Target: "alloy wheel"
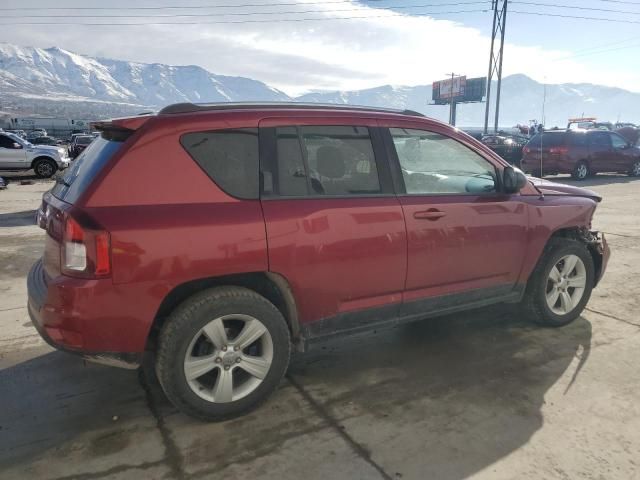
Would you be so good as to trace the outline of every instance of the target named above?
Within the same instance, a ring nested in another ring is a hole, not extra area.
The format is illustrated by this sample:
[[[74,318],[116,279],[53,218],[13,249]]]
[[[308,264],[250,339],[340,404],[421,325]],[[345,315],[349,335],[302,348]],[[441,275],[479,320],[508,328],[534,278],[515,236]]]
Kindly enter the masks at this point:
[[[184,360],[184,373],[188,384],[192,391],[205,400],[216,403],[226,403],[238,400],[253,392],[263,381],[270,369],[273,359],[273,342],[269,332],[262,322],[252,316],[239,314],[221,316],[212,320],[196,333],[187,349]]]
[[[586,268],[582,260],[576,255],[566,255],[559,260],[551,269],[548,276],[545,294],[547,303],[552,312],[558,315],[565,315],[572,311],[579,303],[583,297],[585,290],[587,277],[586,272]]]
[[[578,178],[583,179],[585,179],[587,177],[588,173],[588,169],[586,165],[587,164],[581,163],[577,168],[577,174]]]
[[[640,176],[640,161],[638,161],[634,163],[632,171],[633,176]]]
[[[42,176],[47,177],[51,176],[53,173],[53,168],[50,163],[46,162],[42,162],[37,165],[37,173]]]

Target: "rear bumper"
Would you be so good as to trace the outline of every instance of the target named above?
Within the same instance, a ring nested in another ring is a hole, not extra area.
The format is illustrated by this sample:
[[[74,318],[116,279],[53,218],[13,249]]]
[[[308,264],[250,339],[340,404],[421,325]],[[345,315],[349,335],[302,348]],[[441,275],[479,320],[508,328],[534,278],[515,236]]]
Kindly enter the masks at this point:
[[[82,330],[77,328],[80,323],[74,313],[73,306],[64,306],[51,303],[50,299],[60,298],[56,295],[51,295],[45,280],[42,260],[38,260],[32,267],[27,277],[28,297],[28,310],[30,318],[34,326],[43,339],[50,345],[59,350],[78,355],[87,360],[99,363],[123,368],[134,369],[139,367],[142,361],[143,352],[126,352],[96,351],[84,348],[85,340]]]

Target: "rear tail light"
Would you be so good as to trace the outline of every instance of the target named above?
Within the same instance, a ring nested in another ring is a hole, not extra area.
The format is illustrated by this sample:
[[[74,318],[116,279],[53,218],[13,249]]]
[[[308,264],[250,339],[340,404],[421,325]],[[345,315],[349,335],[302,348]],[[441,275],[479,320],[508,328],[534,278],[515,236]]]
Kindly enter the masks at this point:
[[[568,153],[569,150],[567,146],[562,146],[558,147],[554,147],[550,148],[549,152],[552,154],[560,155],[564,155]]]
[[[111,260],[110,237],[109,233],[103,230],[84,227],[73,217],[66,214],[64,232],[61,245],[62,272],[67,275],[84,278],[95,278],[108,276],[111,272]]]
[[[523,153],[525,154],[529,154],[531,151],[530,147],[525,146],[523,149]]]

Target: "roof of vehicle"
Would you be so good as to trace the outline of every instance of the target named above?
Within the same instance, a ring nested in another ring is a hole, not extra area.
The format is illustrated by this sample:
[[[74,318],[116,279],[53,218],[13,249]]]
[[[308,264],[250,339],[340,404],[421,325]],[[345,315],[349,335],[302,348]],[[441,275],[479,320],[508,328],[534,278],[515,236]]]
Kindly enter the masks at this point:
[[[303,110],[325,110],[356,111],[390,113],[412,116],[426,117],[424,114],[411,110],[407,110],[354,105],[315,103],[287,102],[227,102],[223,103],[209,103],[205,104],[185,103],[173,104],[163,108],[157,114],[164,115],[201,112],[206,111],[243,110],[278,109]]]

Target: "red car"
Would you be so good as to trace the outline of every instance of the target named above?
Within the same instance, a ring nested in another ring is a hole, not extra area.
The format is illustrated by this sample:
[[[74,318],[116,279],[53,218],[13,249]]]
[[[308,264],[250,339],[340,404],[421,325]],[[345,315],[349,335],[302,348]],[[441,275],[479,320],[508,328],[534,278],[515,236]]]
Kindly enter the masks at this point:
[[[562,326],[579,316],[607,266],[608,248],[601,234],[591,231],[591,220],[600,197],[591,191],[537,180],[535,184],[478,141],[452,127],[411,112],[315,105],[177,105],[167,107],[158,114],[101,123],[101,134],[44,198],[37,218],[46,232],[45,253],[28,274],[29,312],[38,332],[53,346],[103,363],[136,368],[145,352],[154,352],[157,374],[167,396],[180,410],[203,419],[218,419],[240,414],[257,405],[275,389],[287,369],[291,349],[301,351],[322,339],[502,302],[519,303],[524,314],[543,325]]]
[[[71,158],[75,158],[81,154],[91,143],[95,137],[91,135],[75,135],[69,147],[69,153]]]
[[[606,130],[578,130],[556,131],[552,130],[533,136],[524,148],[521,166],[523,170],[541,176],[551,174],[566,173],[571,174],[576,180],[583,180],[592,175],[599,172],[611,172],[624,173],[633,176],[640,176],[640,148],[635,146],[622,136],[617,133]]]

